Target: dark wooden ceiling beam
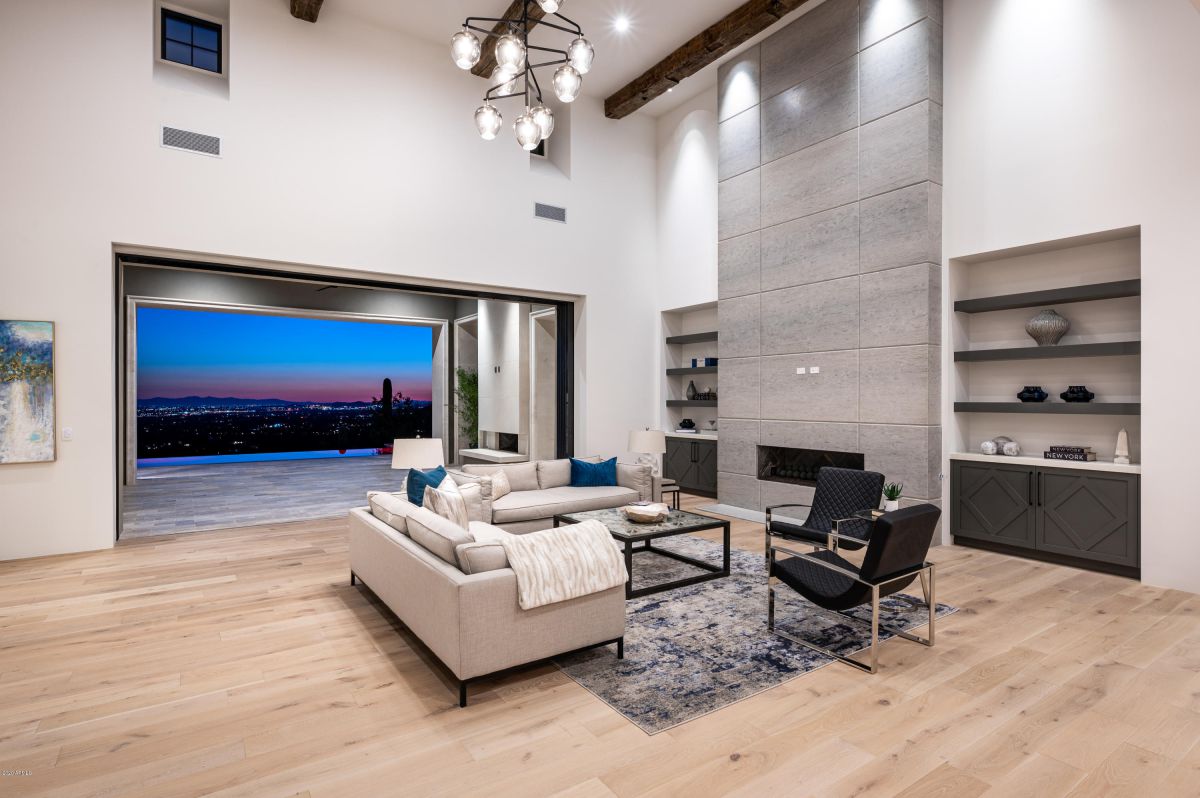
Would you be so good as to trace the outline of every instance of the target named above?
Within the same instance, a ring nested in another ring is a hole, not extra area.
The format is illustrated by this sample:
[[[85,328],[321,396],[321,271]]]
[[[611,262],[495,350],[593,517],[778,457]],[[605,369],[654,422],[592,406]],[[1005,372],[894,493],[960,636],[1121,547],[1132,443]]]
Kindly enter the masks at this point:
[[[311,23],[316,23],[324,0],[290,0],[290,7],[292,16]]]
[[[486,37],[482,43],[482,50],[480,61],[470,70],[473,74],[485,78],[489,77],[496,65],[495,52],[496,39],[509,32],[509,27],[503,23],[496,23],[493,27],[491,34]],[[526,0],[513,0],[501,17],[507,19],[519,19],[526,4]],[[545,13],[538,3],[530,3],[528,13],[530,30],[543,19]]]
[[[634,112],[697,72],[713,63],[740,45],[777,22],[783,17],[804,5],[808,0],[750,0],[685,43],[641,75],[606,99],[605,115],[613,119],[620,119]]]

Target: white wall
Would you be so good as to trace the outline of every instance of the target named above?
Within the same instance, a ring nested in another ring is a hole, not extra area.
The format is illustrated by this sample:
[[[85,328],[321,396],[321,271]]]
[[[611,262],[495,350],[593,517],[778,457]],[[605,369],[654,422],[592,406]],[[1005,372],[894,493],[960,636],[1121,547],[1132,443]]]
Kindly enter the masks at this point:
[[[1195,442],[1200,435],[1194,399],[1200,387],[1193,342],[1200,339],[1200,268],[1200,146],[1200,15],[1188,0],[945,0],[944,253],[947,258],[1098,231],[1142,225],[1142,578],[1148,583],[1200,592],[1200,537],[1193,514],[1196,473]]]
[[[229,99],[153,80],[153,5],[145,0],[67,0],[51,3],[5,2],[0,17],[0,176],[0,317],[57,321],[58,424],[76,430],[53,465],[0,465],[0,559],[108,547],[114,532],[113,246],[114,242],[586,296],[578,309],[576,450],[623,452],[627,433],[653,406],[657,324],[654,292],[656,143],[654,121],[636,116],[617,122],[604,118],[600,99],[581,98],[572,109],[571,179],[533,171],[509,132],[490,144],[479,139],[471,121],[483,84],[453,67],[445,50],[357,21],[329,2],[315,26],[290,18],[285,2],[232,2]],[[164,123],[223,136],[225,156],[216,160],[157,147],[158,126]],[[532,219],[534,199],[568,206],[569,225]]]
[[[658,280],[659,308],[666,310],[713,302],[717,300],[717,176],[718,160],[717,91],[715,86],[659,118],[657,126],[658,163]]]

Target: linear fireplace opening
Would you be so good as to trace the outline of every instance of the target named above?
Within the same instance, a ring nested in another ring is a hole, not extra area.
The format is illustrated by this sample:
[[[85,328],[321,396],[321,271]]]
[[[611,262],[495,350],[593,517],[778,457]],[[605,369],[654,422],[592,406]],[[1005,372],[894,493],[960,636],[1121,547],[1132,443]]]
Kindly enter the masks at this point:
[[[810,449],[759,445],[757,449],[758,479],[791,484],[815,486],[818,472],[824,467],[835,467],[862,470],[866,467],[863,453],[857,453]]]

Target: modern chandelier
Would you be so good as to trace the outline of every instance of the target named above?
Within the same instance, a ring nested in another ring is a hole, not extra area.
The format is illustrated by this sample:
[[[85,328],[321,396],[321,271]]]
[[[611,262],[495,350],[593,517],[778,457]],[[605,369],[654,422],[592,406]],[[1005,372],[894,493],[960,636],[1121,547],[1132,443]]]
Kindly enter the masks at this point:
[[[499,34],[494,50],[496,65],[489,77],[490,88],[485,92],[483,105],[475,111],[474,118],[480,136],[485,140],[494,140],[503,123],[503,117],[493,101],[516,97],[524,98],[525,108],[512,125],[518,142],[525,150],[532,151],[554,131],[554,114],[543,102],[540,83],[534,70],[557,66],[550,81],[555,95],[562,103],[570,103],[579,95],[583,76],[591,69],[595,51],[578,24],[558,13],[561,0],[524,0],[520,16],[505,18],[469,17],[464,21],[462,30],[451,38],[451,56],[458,67],[469,71],[479,63],[482,53],[482,43],[472,30],[489,37]],[[565,50],[531,44],[529,40],[530,29],[538,25],[575,35]],[[534,2],[548,15],[556,17],[562,24],[545,19],[530,18],[529,9]],[[541,63],[532,63],[530,51],[561,56]],[[494,29],[478,27],[476,23],[494,23]]]

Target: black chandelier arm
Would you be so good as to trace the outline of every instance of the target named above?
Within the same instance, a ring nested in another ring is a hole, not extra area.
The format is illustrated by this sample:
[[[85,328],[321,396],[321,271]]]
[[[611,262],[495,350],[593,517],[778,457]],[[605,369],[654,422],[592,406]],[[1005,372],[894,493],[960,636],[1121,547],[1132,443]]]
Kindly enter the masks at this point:
[[[570,33],[574,33],[579,36],[583,36],[582,28],[577,23],[570,19],[559,13],[553,14],[573,28],[565,28],[556,24],[547,22],[544,18],[541,23],[550,27]]]
[[[526,45],[527,50],[535,50],[543,52],[557,53],[563,56],[563,60],[569,60],[569,53],[564,50],[556,48],[552,48],[535,45],[529,44],[531,45]]]
[[[497,34],[492,28],[479,28],[471,23],[478,22],[503,23],[512,28],[521,27],[523,19],[477,17],[467,17],[462,27],[491,36]],[[579,25],[559,14],[554,14],[569,23],[572,27],[566,27],[547,21],[544,17],[538,24],[567,33],[583,36],[583,32]]]
[[[527,83],[527,91],[528,89],[528,81],[531,77],[533,83],[537,99],[539,105],[544,104],[543,101],[539,82],[535,73],[532,67],[528,70]]]

